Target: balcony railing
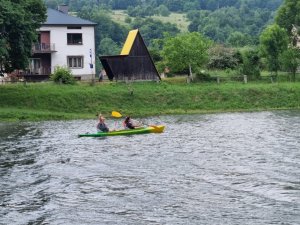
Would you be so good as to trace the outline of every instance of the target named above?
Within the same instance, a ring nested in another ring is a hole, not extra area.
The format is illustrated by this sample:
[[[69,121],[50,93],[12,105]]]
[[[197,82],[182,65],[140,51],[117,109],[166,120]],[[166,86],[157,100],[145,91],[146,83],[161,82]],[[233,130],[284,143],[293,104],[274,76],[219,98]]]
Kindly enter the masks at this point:
[[[55,45],[54,43],[46,44],[48,43],[43,43],[41,44],[34,44],[32,47],[32,52],[35,53],[48,53],[55,52]]]
[[[51,74],[51,67],[42,67],[38,68],[29,68],[25,73],[25,74],[38,75],[47,75]]]

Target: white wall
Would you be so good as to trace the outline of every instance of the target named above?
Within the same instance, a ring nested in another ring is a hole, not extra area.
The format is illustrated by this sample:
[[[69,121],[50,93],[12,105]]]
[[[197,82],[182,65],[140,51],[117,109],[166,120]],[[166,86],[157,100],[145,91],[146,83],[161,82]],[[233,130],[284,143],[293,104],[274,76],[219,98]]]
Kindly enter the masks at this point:
[[[95,42],[94,27],[90,26],[86,27],[84,26],[80,29],[68,29],[65,27],[46,26],[40,28],[40,31],[50,31],[50,43],[55,45],[56,52],[51,54],[51,72],[53,72],[56,66],[68,66],[67,60],[67,56],[83,56],[83,68],[75,69],[71,69],[74,76],[81,76],[81,79],[91,79],[93,74],[95,77]],[[67,33],[82,33],[82,39],[83,45],[67,45]],[[90,48],[92,51],[92,61],[90,55]],[[90,63],[94,64],[93,65],[93,69],[90,68]]]

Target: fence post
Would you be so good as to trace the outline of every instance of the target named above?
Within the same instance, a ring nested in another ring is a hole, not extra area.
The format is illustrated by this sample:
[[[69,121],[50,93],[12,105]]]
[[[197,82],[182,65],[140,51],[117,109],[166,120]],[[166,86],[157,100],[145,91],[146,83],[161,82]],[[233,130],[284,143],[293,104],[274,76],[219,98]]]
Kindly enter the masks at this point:
[[[243,80],[246,85],[247,83],[247,75],[243,75]]]
[[[186,83],[189,84],[191,83],[192,79],[190,75],[188,75],[186,79]]]
[[[217,76],[217,84],[221,83],[220,82],[220,78],[221,77]]]

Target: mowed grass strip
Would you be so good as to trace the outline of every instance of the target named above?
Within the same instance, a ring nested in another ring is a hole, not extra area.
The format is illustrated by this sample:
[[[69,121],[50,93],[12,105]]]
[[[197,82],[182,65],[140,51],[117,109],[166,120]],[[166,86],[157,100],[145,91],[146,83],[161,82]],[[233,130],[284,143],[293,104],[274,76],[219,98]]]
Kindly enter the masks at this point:
[[[300,109],[300,83],[276,83],[272,84],[260,83],[262,84],[252,83],[245,84],[239,83],[226,83],[222,84],[208,83],[197,83],[193,84],[175,83],[164,81],[160,83],[152,82],[141,82],[128,84],[122,83],[103,83],[92,86],[88,84],[66,85],[58,85],[51,83],[37,83],[24,85],[20,84],[0,85],[0,120],[28,120],[59,119],[94,118],[95,114],[100,112],[108,116],[112,110],[120,111],[122,114],[142,117],[158,115],[192,113],[203,113],[237,111],[251,111],[281,109]]]

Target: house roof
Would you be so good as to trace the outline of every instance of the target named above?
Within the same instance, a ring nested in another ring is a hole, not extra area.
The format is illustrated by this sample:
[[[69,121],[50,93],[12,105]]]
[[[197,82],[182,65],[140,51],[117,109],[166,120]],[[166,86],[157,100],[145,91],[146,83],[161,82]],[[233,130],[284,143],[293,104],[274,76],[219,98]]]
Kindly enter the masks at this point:
[[[43,23],[44,26],[51,25],[63,26],[64,25],[72,25],[89,26],[93,26],[97,25],[96,23],[83,19],[66,14],[54,9],[48,8],[47,11],[47,19],[45,23]]]

